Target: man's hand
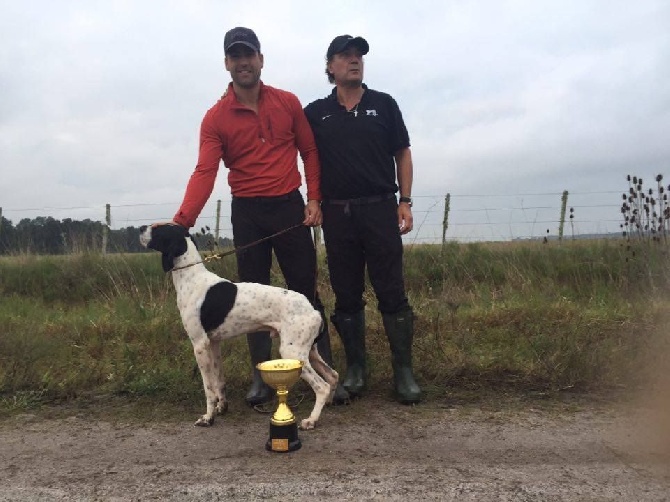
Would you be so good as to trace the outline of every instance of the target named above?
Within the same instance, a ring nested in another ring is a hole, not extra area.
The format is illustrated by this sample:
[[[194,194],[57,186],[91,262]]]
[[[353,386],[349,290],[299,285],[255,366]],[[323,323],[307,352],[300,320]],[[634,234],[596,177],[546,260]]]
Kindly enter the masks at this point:
[[[401,235],[407,234],[409,232],[413,229],[413,217],[411,208],[409,204],[403,202],[399,203],[397,212],[398,216],[398,223]]]
[[[154,223],[150,226],[153,228],[155,228],[159,226],[168,225],[181,226],[183,226],[178,223],[174,221],[171,221],[167,222],[160,222]]]
[[[320,201],[314,200],[308,200],[307,204],[305,207],[305,218],[302,224],[312,227],[321,225],[322,221],[322,214],[320,205]]]

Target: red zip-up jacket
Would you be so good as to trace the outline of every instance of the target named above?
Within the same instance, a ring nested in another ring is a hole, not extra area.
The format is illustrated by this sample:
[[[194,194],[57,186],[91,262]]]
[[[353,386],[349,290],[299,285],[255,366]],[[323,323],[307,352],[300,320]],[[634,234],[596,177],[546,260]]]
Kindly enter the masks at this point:
[[[275,196],[285,195],[301,186],[301,177],[297,162],[298,151],[303,159],[308,200],[321,200],[320,186],[320,166],[313,134],[298,98],[292,93],[264,85],[261,81],[257,114],[237,100],[231,82],[222,98],[206,113],[201,125],[199,155],[196,167],[189,180],[181,207],[174,217],[174,221],[188,228],[192,227],[212,192],[221,160],[228,169],[228,183],[234,196],[242,197]]]

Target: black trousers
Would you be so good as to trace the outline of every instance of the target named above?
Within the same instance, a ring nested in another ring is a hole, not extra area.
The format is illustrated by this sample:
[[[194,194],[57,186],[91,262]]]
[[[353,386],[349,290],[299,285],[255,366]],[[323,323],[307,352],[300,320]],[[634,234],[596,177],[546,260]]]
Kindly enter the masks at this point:
[[[303,294],[317,308],[322,308],[315,291],[316,269],[316,256],[310,228],[306,226],[301,226],[273,238],[254,245],[236,254],[239,282],[253,282],[263,284],[270,284],[273,249],[288,288]],[[286,195],[277,197],[253,197],[247,198],[233,197],[231,208],[231,219],[235,247],[246,245],[300,223],[304,220],[304,201],[299,191],[296,190]]]
[[[410,307],[405,291],[403,273],[403,247],[398,224],[396,198],[392,198],[369,203],[353,204],[330,203],[326,201],[322,204],[324,237],[325,241],[331,285],[336,297],[336,310],[351,314],[360,311],[364,306],[363,294],[365,285],[365,265],[377,299],[379,311],[385,314],[394,314]]]

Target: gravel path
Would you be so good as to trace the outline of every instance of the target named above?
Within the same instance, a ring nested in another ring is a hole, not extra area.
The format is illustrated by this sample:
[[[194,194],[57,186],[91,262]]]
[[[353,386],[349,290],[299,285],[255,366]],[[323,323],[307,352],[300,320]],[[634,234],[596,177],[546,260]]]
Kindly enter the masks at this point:
[[[211,429],[192,427],[198,412],[177,422],[139,423],[94,420],[74,411],[70,417],[54,419],[24,414],[0,421],[0,500],[88,501],[93,500],[333,500],[584,501],[670,500],[670,429],[666,426],[670,415],[654,407],[625,408],[621,405],[533,408],[526,406],[509,410],[485,411],[473,406],[444,406],[426,404],[411,408],[398,406],[386,399],[370,397],[346,407],[326,408],[316,431],[301,432],[302,450],[286,454],[265,451],[269,417],[233,404],[239,411],[219,418]]]

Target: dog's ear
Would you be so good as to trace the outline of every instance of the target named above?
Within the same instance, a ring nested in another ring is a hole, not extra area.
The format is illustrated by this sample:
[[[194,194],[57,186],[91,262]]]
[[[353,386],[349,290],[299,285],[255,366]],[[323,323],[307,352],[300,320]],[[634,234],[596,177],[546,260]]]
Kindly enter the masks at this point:
[[[174,256],[171,256],[166,253],[162,253],[162,266],[165,273],[170,272],[174,266]]]
[[[175,258],[182,255],[187,251],[187,247],[186,240],[182,238],[183,239],[174,239],[170,241],[166,249],[162,250],[162,264],[164,272],[170,272],[174,267],[174,262]]]

